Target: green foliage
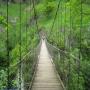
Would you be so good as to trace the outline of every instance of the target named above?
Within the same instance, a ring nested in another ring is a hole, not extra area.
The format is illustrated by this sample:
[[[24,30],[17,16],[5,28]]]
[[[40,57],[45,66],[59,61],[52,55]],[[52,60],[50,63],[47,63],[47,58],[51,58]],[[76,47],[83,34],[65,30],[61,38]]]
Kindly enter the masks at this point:
[[[55,6],[55,1],[51,2],[47,2],[45,5],[46,7],[45,12],[47,16],[50,16],[51,12],[53,12],[53,9],[54,11],[56,4]]]
[[[4,16],[0,16],[0,24],[5,25],[3,26],[7,26],[6,20]]]
[[[5,71],[4,70],[0,70],[0,88],[1,90],[6,87],[7,83],[7,77],[6,79],[7,76]],[[2,81],[3,81],[3,82],[2,83]]]
[[[62,13],[60,12],[61,8],[60,6],[59,9],[57,17],[55,23],[53,27],[53,30],[49,32],[50,36],[48,37],[48,41],[52,44],[56,46],[60,49],[68,51],[72,56],[72,53],[75,57],[79,58],[78,57],[80,46],[80,36],[81,38],[81,53],[80,51],[81,57],[81,64],[82,62],[80,69],[79,83],[79,87],[77,87],[78,83],[78,72],[76,72],[78,64],[74,62],[74,61],[73,57],[72,60],[70,55],[70,66],[71,64],[70,73],[70,78],[69,90],[77,90],[79,88],[81,90],[89,90],[90,86],[88,83],[90,82],[89,79],[90,76],[88,72],[90,72],[90,71],[87,71],[89,68],[88,62],[89,64],[90,62],[90,57],[88,53],[90,53],[90,49],[89,44],[90,46],[90,39],[89,41],[90,35],[89,25],[90,23],[90,18],[89,14],[90,6],[83,1],[82,6],[82,13],[83,13],[81,16],[81,0],[71,0],[71,2],[69,0],[66,2],[62,2]],[[55,60],[57,62],[55,62],[57,69],[60,74],[62,81],[64,77],[65,80],[68,74],[68,65],[69,61],[67,57],[65,60],[63,59],[65,58],[61,53],[61,60],[63,60],[65,61],[59,61],[56,57]],[[65,4],[66,6],[66,18],[65,17]],[[70,26],[70,19],[71,21],[71,29]],[[70,6],[71,8],[71,13],[70,12]],[[81,37],[80,34],[80,29],[81,31]],[[71,35],[70,32],[70,28],[71,30]],[[70,2],[71,3],[71,7],[70,5]],[[81,25],[81,23],[82,24],[82,28]],[[70,17],[70,13],[71,15]],[[65,18],[66,20],[65,22]],[[82,21],[82,23],[80,22]],[[63,39],[65,38],[65,40]],[[85,63],[86,61],[87,63]],[[85,66],[85,70],[84,68]],[[82,20],[81,19],[82,17]],[[52,21],[53,23],[53,20]],[[51,27],[50,28],[51,30]],[[64,32],[65,30],[65,33]],[[65,37],[64,36],[65,34]]]
[[[30,53],[30,50],[35,48],[39,42],[38,31],[36,31],[36,26],[34,21],[34,24],[30,26],[28,23],[30,19],[31,18],[30,13],[29,9],[28,11],[27,9],[27,21],[26,20],[26,10],[28,6],[25,5],[27,4],[22,3],[21,10],[21,41],[20,39],[20,16],[19,18],[20,14],[20,7],[18,3],[16,4],[10,3],[8,9],[8,27],[7,24],[7,15],[6,17],[7,13],[7,8],[5,3],[2,3],[1,7],[0,5],[0,11],[2,15],[0,15],[0,90],[4,89],[5,87],[6,89],[7,81],[7,73],[5,69],[7,68],[8,61],[7,58],[7,26],[8,28],[8,48],[9,52],[10,68],[9,66],[10,72],[10,84],[12,85],[10,85],[13,89],[13,87],[17,87],[18,81],[17,77],[18,71],[18,67],[20,67],[16,64],[20,62],[20,47],[21,47],[21,55],[22,59],[29,51]],[[31,62],[30,60],[30,64],[33,64],[32,60]],[[32,76],[32,73],[33,72],[29,72],[29,74],[31,73]],[[26,30],[26,26],[27,25],[27,32]],[[21,42],[21,46],[20,46],[20,42]],[[31,58],[30,56],[29,59]],[[25,23],[28,22],[26,23],[28,24]]]
[[[89,90],[90,88],[90,79],[89,81],[90,75],[90,54],[90,28],[90,0],[82,0],[82,16],[81,13],[81,0],[66,0],[66,2],[63,0],[61,0],[60,5],[52,31],[51,30],[52,25],[56,11],[59,0],[39,0],[35,7],[36,11],[39,30],[37,32],[35,18],[34,14],[34,10],[32,9],[32,5],[31,3],[30,10],[27,10],[26,6],[26,4],[22,3],[21,16],[21,27],[22,31],[21,40],[21,47],[22,55],[20,56],[24,56],[29,50],[31,50],[36,47],[39,41],[39,37],[38,35],[40,30],[41,30],[45,30],[45,33],[46,31],[48,37],[48,41],[52,44],[56,46],[60,49],[64,51],[66,50],[69,54],[68,57],[64,57],[62,54],[59,56],[55,50],[54,54],[55,52],[55,61],[56,67],[60,75],[62,80],[65,80],[66,80],[66,82],[64,81],[63,82],[66,86],[67,80],[67,78],[69,73],[68,69],[69,61],[70,59],[70,66],[71,64],[70,71],[70,77],[69,90],[78,90],[78,71],[77,73],[78,67],[77,60],[70,58],[71,57],[70,55],[74,55],[77,59],[79,55],[79,50],[81,49],[80,53],[81,57],[81,63],[79,81],[79,89],[82,90]],[[19,16],[20,12],[19,13],[20,8],[19,4],[15,4],[11,3],[10,5],[9,3],[9,26],[8,24],[9,30],[9,42],[10,62],[10,66],[16,65],[19,61],[20,55],[20,20]],[[7,76],[5,68],[6,68],[7,62],[7,58],[6,54],[7,54],[6,44],[7,40],[6,35],[7,28],[6,5],[4,4],[3,3],[0,7],[0,13],[1,11],[2,15],[0,15],[0,28],[2,28],[2,30],[0,30],[0,89],[1,89],[6,86],[6,78]],[[31,80],[32,74],[32,69],[28,69],[28,66],[32,67],[33,61],[33,56],[32,56],[24,63],[27,63],[27,66],[25,66],[25,73],[27,70],[29,74],[31,72],[31,75],[27,74],[25,74],[25,81]],[[10,74],[12,80],[11,81],[13,85],[11,86],[16,86],[17,82],[16,77],[15,78],[17,69],[15,66],[15,68],[11,68],[12,70]],[[27,34],[27,42],[26,40],[26,22],[28,22],[27,25],[28,25]],[[82,33],[81,34],[81,44],[80,42],[80,29]],[[26,20],[26,9],[27,11],[27,21]],[[13,20],[16,19],[16,20],[14,23]],[[65,6],[66,8],[66,12],[65,11]],[[71,9],[71,14],[70,11],[70,7]],[[71,28],[70,25],[70,21],[71,23]],[[82,18],[82,22],[81,24],[81,20]],[[71,33],[70,35],[70,31],[71,29]],[[66,14],[66,18],[65,15],[65,13]],[[30,63],[27,62],[30,61]],[[82,28],[81,26],[82,23]],[[61,5],[62,3],[62,7]],[[65,38],[64,36],[65,34]],[[60,59],[61,57],[61,61]]]
[[[12,49],[11,56],[11,61],[12,59],[11,63],[13,64],[16,64],[18,61],[20,51],[19,50],[20,46],[18,45],[17,44],[13,50]]]
[[[52,12],[55,10],[56,5],[56,1],[52,1],[54,0],[50,1],[47,1],[46,3],[46,1],[37,5],[36,8],[37,14],[41,15],[42,14],[48,17],[50,17]]]

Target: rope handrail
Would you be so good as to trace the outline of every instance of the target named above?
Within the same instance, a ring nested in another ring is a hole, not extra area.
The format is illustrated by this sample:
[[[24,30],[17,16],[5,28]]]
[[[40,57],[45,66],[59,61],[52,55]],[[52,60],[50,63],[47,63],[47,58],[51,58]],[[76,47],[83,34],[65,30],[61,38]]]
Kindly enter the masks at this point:
[[[23,57],[21,61],[17,62],[15,65],[11,65],[10,68],[13,67],[18,66],[19,63],[20,65],[22,61],[23,62],[27,56],[31,53],[31,51],[29,52]]]
[[[78,60],[80,59],[74,56],[74,55],[67,51],[64,51],[53,45],[46,41],[46,43],[47,43],[59,52],[63,52],[65,54],[69,54],[73,59]]]
[[[20,79],[21,77],[21,82],[19,81],[21,83],[21,88],[24,88],[26,90],[25,88],[31,88],[32,80],[31,76],[34,77],[34,73],[36,69],[38,60],[38,55],[40,50],[41,40],[38,45],[33,49],[31,50],[24,56],[23,57],[20,61],[21,62],[17,62],[15,65],[9,66],[10,74],[9,75],[13,74],[16,76],[12,79],[15,80],[17,80],[19,76],[18,77],[19,71],[20,68],[18,67],[21,66],[21,75]],[[22,83],[22,80],[25,80],[24,83]],[[29,81],[25,81],[27,80],[27,76]],[[26,69],[29,68],[28,70]],[[13,72],[12,70],[13,68]],[[17,86],[16,88],[18,88]],[[28,73],[25,73],[26,72]],[[23,84],[23,87],[22,85]]]
[[[11,68],[17,66],[23,62],[24,62],[27,56],[32,54],[29,54],[35,52],[33,51],[39,48],[41,43],[41,40],[40,42],[37,46],[37,47],[28,52],[26,55],[24,55],[22,59],[20,59],[22,60],[18,62],[14,65],[12,65],[8,68]]]

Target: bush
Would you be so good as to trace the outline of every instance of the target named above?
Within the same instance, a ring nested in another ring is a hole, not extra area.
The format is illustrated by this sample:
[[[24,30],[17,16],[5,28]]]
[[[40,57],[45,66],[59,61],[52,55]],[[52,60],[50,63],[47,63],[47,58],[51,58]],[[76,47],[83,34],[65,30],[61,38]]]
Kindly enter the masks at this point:
[[[6,87],[7,83],[7,75],[5,71],[3,70],[1,70],[0,73],[0,90],[1,90]]]
[[[50,16],[50,15],[53,11],[54,10],[56,5],[55,1],[51,2],[49,2],[44,6],[46,6],[45,11],[46,15],[49,16]]]

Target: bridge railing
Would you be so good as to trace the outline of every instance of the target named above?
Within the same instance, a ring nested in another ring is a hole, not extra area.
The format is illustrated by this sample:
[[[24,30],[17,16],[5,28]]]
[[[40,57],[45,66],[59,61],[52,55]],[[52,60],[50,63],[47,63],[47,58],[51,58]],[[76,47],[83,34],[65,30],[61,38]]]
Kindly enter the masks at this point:
[[[40,51],[41,41],[38,46],[35,48],[31,50],[30,49],[30,53],[29,51],[22,59],[21,62],[16,63],[18,64],[12,65],[9,67],[10,74],[9,72],[9,80],[11,81],[8,81],[9,85],[9,88],[8,86],[9,89],[3,89],[6,90],[29,90],[32,86],[32,84],[33,82],[36,69],[38,60],[38,55]]]
[[[84,78],[79,66],[79,59],[80,58],[76,57],[70,53],[59,49],[56,47],[52,45],[46,41],[47,46],[52,59],[55,65],[57,71],[59,75],[62,82],[63,82],[64,88],[65,90],[84,90],[84,83]],[[81,89],[80,86],[82,86],[83,88]]]

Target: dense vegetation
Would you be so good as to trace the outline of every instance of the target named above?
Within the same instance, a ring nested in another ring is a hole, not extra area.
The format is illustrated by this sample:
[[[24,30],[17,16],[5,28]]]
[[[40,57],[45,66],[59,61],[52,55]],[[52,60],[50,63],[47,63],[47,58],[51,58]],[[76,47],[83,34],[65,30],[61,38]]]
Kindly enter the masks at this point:
[[[44,29],[47,34],[47,38],[50,43],[54,45],[60,49],[64,51],[69,52],[70,57],[66,57],[64,56],[66,55],[61,53],[61,57],[64,61],[59,60],[61,61],[56,60],[56,64],[59,72],[62,78],[63,81],[63,79],[67,79],[68,75],[70,75],[69,82],[70,82],[68,86],[66,87],[70,90],[78,90],[79,87],[79,90],[89,90],[90,86],[89,84],[90,82],[89,78],[90,78],[90,58],[90,38],[90,2],[89,0],[83,1],[85,0],[82,0],[82,6],[81,4],[81,0],[61,0],[60,4],[55,21],[54,20],[56,12],[58,7],[59,0],[41,0],[43,1],[38,0],[41,1],[37,4],[36,8],[38,17],[38,24],[40,28]],[[70,56],[74,55],[76,58],[76,59]],[[78,79],[78,74],[80,74],[79,78],[79,82]],[[66,85],[68,81],[66,80],[65,83]],[[71,68],[70,69],[70,72],[68,72],[69,70],[68,68]],[[53,20],[54,22],[54,24],[53,25]],[[70,63],[70,67],[69,67],[69,65]],[[64,62],[64,67],[63,65]]]
[[[7,24],[7,6],[6,2],[1,2],[0,5],[0,90],[2,90],[2,88],[5,88],[7,84],[7,70],[8,66],[7,53],[9,50],[9,52],[10,66],[14,66],[15,65],[19,62],[20,56],[20,47],[21,49],[21,58],[25,57],[23,56],[25,55],[30,51],[34,49],[37,45],[39,41],[39,37],[35,23],[35,22],[34,18],[31,18],[35,15],[32,13],[32,16],[30,12],[31,9],[33,13],[32,7],[30,7],[30,5],[26,3],[22,3],[21,8],[21,22],[20,19],[20,4],[18,3],[10,3],[8,6],[8,27]],[[17,69],[13,68],[12,67],[13,71],[14,72],[9,72],[14,74],[13,75],[11,73],[12,78],[16,78],[15,77],[14,75],[16,73],[15,70]],[[8,50],[7,52],[7,38],[8,38]],[[8,37],[7,36],[7,26],[8,28]],[[20,33],[21,32],[21,36],[20,38]],[[21,27],[21,31],[20,31],[20,27]],[[11,82],[13,82],[13,79],[12,80]],[[19,39],[21,38],[21,40]],[[20,44],[21,42],[21,46]],[[32,64],[32,61],[31,62]]]
[[[63,62],[63,61],[56,60],[55,64],[56,63],[58,68],[58,72],[63,76],[62,79],[67,77],[68,75],[68,62],[72,63],[71,64],[70,68],[71,70],[69,74],[71,75],[69,86],[69,90],[78,90],[77,86],[78,78],[78,72],[79,70],[80,75],[79,80],[79,90],[89,90],[90,86],[89,84],[90,82],[90,36],[90,1],[88,0],[82,0],[82,7],[81,6],[81,0],[61,0],[59,8],[58,8],[58,6],[59,0],[36,0],[35,7],[36,12],[36,16],[34,16],[34,12],[32,8],[33,6],[33,4],[31,3],[26,5],[25,3],[22,3],[21,15],[21,19],[22,39],[21,38],[22,46],[22,56],[23,56],[31,49],[35,47],[36,47],[37,44],[39,39],[38,32],[39,34],[40,30],[44,30],[45,33],[49,43],[64,51],[69,52],[69,55],[73,55],[77,58],[79,58],[80,55],[80,61],[79,61],[75,59],[75,63],[74,60],[72,57],[68,59],[64,56],[64,58],[64,69],[62,64]],[[19,59],[19,55],[20,51],[19,52],[20,44],[19,45],[20,37],[20,16],[19,18],[20,11],[20,7],[18,3],[10,3],[9,6],[9,44],[10,60],[10,64],[13,65],[17,63]],[[7,23],[6,21],[7,17],[7,13],[6,9],[7,9],[5,2],[2,2],[1,6],[0,4],[0,76],[1,80],[0,84],[0,88],[6,86],[6,78],[3,77],[7,76],[5,70],[6,72],[7,62],[7,39],[6,35]],[[37,29],[34,18],[37,18],[38,30],[37,32]],[[56,16],[55,21],[54,20],[55,15],[57,10],[57,7],[58,9],[58,11]],[[80,68],[78,69],[78,61],[80,64]],[[26,17],[26,11],[27,13],[27,20]],[[27,27],[27,33],[26,32],[26,25]],[[2,83],[2,79],[4,79],[3,81]],[[27,35],[27,37],[26,38],[26,33]],[[53,22],[53,20],[54,21],[54,25]],[[28,50],[26,49],[27,47],[28,49]],[[53,28],[52,26],[53,24]]]

